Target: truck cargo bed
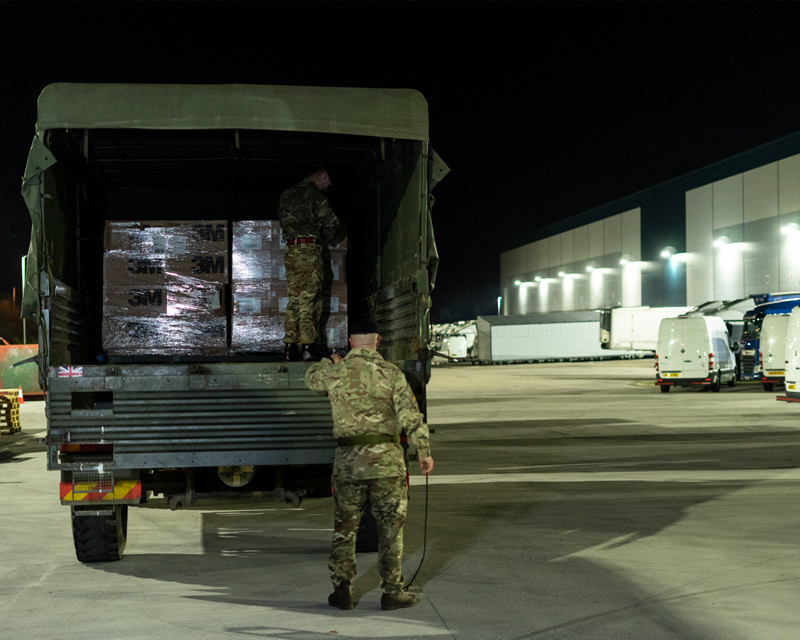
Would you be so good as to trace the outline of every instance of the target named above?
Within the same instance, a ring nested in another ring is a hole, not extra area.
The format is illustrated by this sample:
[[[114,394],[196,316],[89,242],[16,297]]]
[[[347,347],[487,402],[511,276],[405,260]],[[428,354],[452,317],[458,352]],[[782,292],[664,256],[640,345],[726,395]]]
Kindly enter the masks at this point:
[[[243,465],[331,464],[335,446],[330,405],[327,397],[305,389],[303,380],[308,363],[210,363],[201,364],[132,364],[84,366],[70,372],[52,366],[49,372],[50,441],[48,463],[50,469],[79,469],[61,449],[68,444],[111,444],[112,450],[103,461],[106,468],[131,469]]]

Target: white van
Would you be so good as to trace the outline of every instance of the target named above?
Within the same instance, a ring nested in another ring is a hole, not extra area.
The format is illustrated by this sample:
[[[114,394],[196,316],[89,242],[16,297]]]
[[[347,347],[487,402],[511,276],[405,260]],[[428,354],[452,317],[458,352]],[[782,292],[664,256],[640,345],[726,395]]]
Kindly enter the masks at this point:
[[[780,397],[777,399],[793,401],[800,401],[800,307],[795,307],[790,314],[787,329],[785,347],[785,377],[786,397]]]
[[[735,386],[736,372],[735,360],[729,346],[727,329],[723,320],[718,317],[703,316],[699,317],[687,317],[665,318],[660,322],[656,353],[656,385],[660,387],[662,392],[668,392],[672,386],[710,386],[712,391],[719,391],[721,383],[725,382],[731,387]]]
[[[785,372],[786,348],[787,329],[789,324],[790,314],[773,314],[764,316],[760,335],[759,348],[759,359],[761,371],[761,380],[765,391],[772,391],[775,384],[780,384],[784,382]]]

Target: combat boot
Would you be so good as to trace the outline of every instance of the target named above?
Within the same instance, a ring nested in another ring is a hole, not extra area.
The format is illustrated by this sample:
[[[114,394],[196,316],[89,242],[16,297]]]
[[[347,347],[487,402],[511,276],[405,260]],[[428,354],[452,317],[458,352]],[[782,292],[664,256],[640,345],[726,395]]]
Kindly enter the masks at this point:
[[[419,603],[419,599],[412,594],[400,591],[395,593],[384,593],[381,598],[381,610],[393,610],[411,607]]]
[[[285,362],[298,362],[301,360],[301,356],[298,344],[294,343],[286,343],[283,360]]]
[[[349,582],[344,581],[334,588],[334,592],[329,596],[328,601],[329,605],[344,610],[349,610],[354,608],[354,606],[351,595],[351,587]]]

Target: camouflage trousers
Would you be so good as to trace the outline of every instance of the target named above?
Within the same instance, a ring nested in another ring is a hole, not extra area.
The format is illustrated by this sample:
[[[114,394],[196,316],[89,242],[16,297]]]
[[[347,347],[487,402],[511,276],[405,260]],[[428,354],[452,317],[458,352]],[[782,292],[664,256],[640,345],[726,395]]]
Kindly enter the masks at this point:
[[[344,581],[352,582],[356,574],[355,545],[357,532],[365,504],[369,497],[372,512],[378,525],[379,541],[378,564],[382,589],[388,593],[396,593],[402,590],[401,560],[403,551],[403,527],[407,511],[407,486],[405,477],[389,477],[342,483],[334,479],[335,512],[332,551],[329,562],[334,587]]]
[[[321,254],[321,246],[317,243],[286,245],[284,258],[288,292],[288,302],[285,313],[283,343],[312,344],[318,340],[318,326],[323,309],[322,289],[323,268]]]

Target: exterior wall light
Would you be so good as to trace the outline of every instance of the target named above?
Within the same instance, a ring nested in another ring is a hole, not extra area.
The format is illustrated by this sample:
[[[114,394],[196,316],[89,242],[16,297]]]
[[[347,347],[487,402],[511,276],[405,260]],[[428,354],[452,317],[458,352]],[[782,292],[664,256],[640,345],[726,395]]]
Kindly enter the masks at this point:
[[[800,226],[796,223],[790,223],[781,228],[781,233],[786,235],[794,233],[800,230]]]
[[[625,265],[629,264],[629,259],[626,257],[622,257],[622,258],[619,263],[619,264],[624,266]]]
[[[565,272],[561,271],[558,273],[559,277],[564,277],[566,275]]]
[[[543,279],[539,276],[536,276],[535,278],[535,282],[539,282]]]
[[[728,237],[724,236],[720,236],[713,242],[714,246],[719,248],[722,247],[726,246],[730,243],[730,239]]]
[[[671,258],[676,252],[676,248],[670,246],[663,249],[660,255],[661,255],[662,258]]]
[[[521,281],[519,280],[515,280],[514,284],[518,286],[521,285]]]

